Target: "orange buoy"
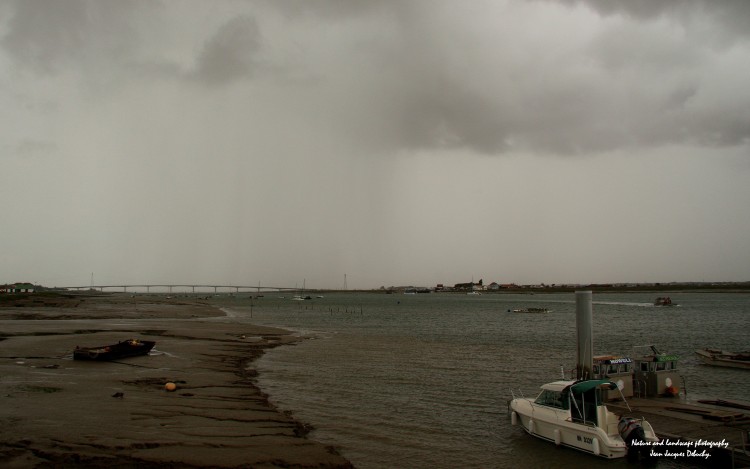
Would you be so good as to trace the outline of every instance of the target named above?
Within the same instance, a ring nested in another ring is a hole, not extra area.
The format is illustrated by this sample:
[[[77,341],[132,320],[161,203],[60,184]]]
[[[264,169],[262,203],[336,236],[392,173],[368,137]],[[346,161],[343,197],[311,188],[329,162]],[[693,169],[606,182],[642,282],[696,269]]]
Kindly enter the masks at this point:
[[[167,382],[165,385],[165,390],[170,392],[175,391],[177,387],[175,383],[171,382]]]

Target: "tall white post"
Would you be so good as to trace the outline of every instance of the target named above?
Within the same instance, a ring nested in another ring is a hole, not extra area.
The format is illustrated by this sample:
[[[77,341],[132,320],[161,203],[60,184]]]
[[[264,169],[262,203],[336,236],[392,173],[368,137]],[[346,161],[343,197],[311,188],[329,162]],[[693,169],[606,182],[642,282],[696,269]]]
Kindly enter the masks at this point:
[[[592,295],[592,291],[576,291],[576,319],[577,341],[577,354],[576,379],[590,379],[593,375],[592,371],[593,367],[593,324]]]

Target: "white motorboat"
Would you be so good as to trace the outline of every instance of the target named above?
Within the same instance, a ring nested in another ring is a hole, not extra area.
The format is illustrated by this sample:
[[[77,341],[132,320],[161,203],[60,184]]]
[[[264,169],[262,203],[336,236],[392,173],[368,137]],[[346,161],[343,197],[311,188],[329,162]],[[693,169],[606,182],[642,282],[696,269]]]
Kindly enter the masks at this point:
[[[659,442],[651,425],[643,419],[628,417],[621,418],[607,408],[602,399],[602,390],[617,390],[617,385],[608,379],[574,381],[566,380],[557,381],[543,385],[540,394],[535,398],[513,397],[509,404],[512,425],[520,424],[527,433],[536,437],[602,457],[610,459],[628,456],[635,457],[649,448],[645,442]]]

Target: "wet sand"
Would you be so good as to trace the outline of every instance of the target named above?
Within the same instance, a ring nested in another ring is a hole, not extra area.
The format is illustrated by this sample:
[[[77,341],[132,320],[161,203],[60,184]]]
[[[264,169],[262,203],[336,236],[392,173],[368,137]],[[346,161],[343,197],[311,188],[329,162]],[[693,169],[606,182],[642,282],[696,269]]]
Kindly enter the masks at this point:
[[[0,466],[7,468],[49,467],[303,467],[351,467],[350,463],[332,448],[306,438],[309,428],[273,407],[254,383],[253,361],[266,349],[296,341],[286,331],[258,326],[239,325],[223,320],[222,310],[190,300],[118,295],[55,297],[30,295],[27,299],[0,303]],[[147,356],[127,358],[116,362],[73,361],[72,352],[75,347],[111,344],[131,338],[156,341],[155,349]],[[164,388],[167,382],[174,382],[178,388],[171,393]]]

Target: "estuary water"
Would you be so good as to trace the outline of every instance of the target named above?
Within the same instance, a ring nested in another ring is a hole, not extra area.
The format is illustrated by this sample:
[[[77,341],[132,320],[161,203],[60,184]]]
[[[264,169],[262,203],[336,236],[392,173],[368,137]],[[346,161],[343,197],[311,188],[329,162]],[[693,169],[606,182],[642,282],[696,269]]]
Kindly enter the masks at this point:
[[[607,461],[569,449],[561,449],[525,434],[520,427],[512,427],[506,410],[511,391],[528,396],[536,395],[541,384],[561,378],[561,369],[569,376],[576,359],[575,293],[522,295],[502,294],[467,295],[435,293],[419,295],[340,293],[298,302],[271,293],[255,300],[239,296],[218,300],[239,322],[282,327],[308,339],[292,346],[283,346],[270,350],[256,363],[259,373],[258,384],[275,405],[316,428],[309,437],[334,446],[359,469],[406,468],[628,467],[625,460]],[[750,293],[669,293],[677,307],[655,307],[652,300],[660,293],[593,294],[594,354],[632,354],[633,346],[656,345],[660,350],[681,356],[680,371],[685,381],[678,386],[692,400],[706,397],[748,399],[750,371],[701,366],[693,350],[708,347],[737,351],[750,349]],[[510,310],[533,307],[548,308],[549,314],[518,314]],[[680,467],[684,464],[663,460],[656,467]]]

